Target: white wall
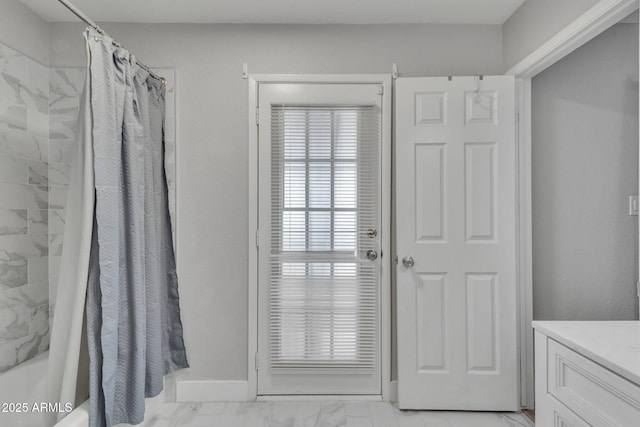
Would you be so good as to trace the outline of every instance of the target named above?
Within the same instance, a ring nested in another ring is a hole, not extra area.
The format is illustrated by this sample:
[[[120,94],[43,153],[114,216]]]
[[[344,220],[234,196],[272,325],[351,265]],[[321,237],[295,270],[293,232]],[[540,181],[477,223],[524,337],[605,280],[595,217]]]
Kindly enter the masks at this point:
[[[504,23],[503,30],[504,45],[503,49],[504,71],[508,70],[519,62],[598,2],[600,0],[528,0]]]
[[[635,284],[638,278],[638,217],[628,216],[627,196],[638,194],[638,24],[618,24],[535,77],[532,82],[533,266],[534,319],[609,320],[638,318]]]
[[[48,65],[49,59],[48,23],[16,0],[0,0],[0,42],[32,58],[44,65]]]
[[[422,76],[474,74],[500,74],[502,70],[502,32],[500,26],[378,25],[289,25],[153,25],[103,24],[105,29],[124,44],[148,65],[176,67],[178,171],[178,263],[186,343],[193,374],[208,379],[247,379],[248,185],[248,96],[247,81],[241,78],[242,63],[247,62],[251,73],[390,73],[392,63],[396,61],[403,76]],[[84,64],[84,49],[81,34],[82,24],[51,24],[51,58],[53,66],[76,66]]]

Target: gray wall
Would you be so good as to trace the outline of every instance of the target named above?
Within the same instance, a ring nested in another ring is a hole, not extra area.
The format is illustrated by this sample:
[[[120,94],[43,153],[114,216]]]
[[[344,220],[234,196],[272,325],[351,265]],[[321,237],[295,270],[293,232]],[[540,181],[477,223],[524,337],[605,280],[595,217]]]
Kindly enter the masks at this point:
[[[627,196],[638,194],[638,24],[618,24],[580,48],[533,79],[532,122],[533,212],[533,262],[534,318],[547,320],[566,319],[576,320],[637,319],[637,302],[635,286],[638,276],[638,217],[628,216]]]
[[[598,0],[527,0],[503,25],[504,51],[504,71],[508,70],[519,62],[598,2]]]
[[[396,62],[403,76],[500,74],[502,70],[502,26],[376,25],[314,25],[310,26],[228,25],[152,25],[104,24],[104,28],[123,43],[147,65],[176,67],[178,174],[178,263],[186,344],[188,348],[192,373],[204,378],[241,380],[247,378],[248,194],[248,82],[241,78],[242,63],[247,62],[251,73],[390,73],[392,63]],[[83,26],[74,24],[51,24],[51,61],[54,66],[80,66],[84,64],[84,49],[81,34]]]
[[[49,61],[48,23],[16,0],[0,0],[0,42],[34,59],[42,64],[47,65]]]

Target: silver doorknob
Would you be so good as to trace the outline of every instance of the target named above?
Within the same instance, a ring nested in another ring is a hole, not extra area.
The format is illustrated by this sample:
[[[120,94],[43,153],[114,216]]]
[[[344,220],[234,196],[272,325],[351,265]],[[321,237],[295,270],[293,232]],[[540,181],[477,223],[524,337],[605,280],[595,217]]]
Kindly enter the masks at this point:
[[[403,256],[402,262],[403,266],[407,268],[410,268],[414,266],[414,259],[410,256],[405,256],[404,258]]]
[[[368,250],[366,254],[367,258],[372,261],[376,260],[378,256],[377,251],[373,250]]]

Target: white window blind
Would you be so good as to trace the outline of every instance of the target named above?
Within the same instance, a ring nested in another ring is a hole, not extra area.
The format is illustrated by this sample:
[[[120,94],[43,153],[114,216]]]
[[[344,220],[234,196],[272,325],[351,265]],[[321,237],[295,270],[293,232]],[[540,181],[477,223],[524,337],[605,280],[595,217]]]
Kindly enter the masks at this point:
[[[299,369],[310,370],[331,368],[357,370],[374,370],[378,353],[378,263],[366,258],[367,250],[377,250],[376,239],[368,235],[369,229],[376,229],[379,221],[380,109],[375,106],[339,106],[335,107],[301,106],[271,106],[272,148],[269,310],[270,365],[273,371]]]

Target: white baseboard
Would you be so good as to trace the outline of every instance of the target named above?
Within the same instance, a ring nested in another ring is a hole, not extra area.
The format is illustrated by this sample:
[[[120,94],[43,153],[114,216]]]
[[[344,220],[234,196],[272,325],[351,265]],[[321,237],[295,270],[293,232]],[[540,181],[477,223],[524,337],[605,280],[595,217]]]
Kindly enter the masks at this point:
[[[203,402],[248,401],[248,381],[224,381],[189,379],[178,379],[176,381],[176,402]],[[265,397],[261,396],[257,400],[322,400],[328,398],[332,400],[355,400],[381,400],[381,396],[271,396]],[[390,392],[389,399],[392,403],[397,401],[397,392],[398,382],[395,380],[390,382]]]
[[[248,397],[248,381],[225,381],[207,380],[177,379],[176,384],[176,402],[212,402],[247,401]]]
[[[392,380],[391,382],[390,380],[389,395],[389,401],[392,402],[397,402],[398,400],[398,381],[396,380]]]

